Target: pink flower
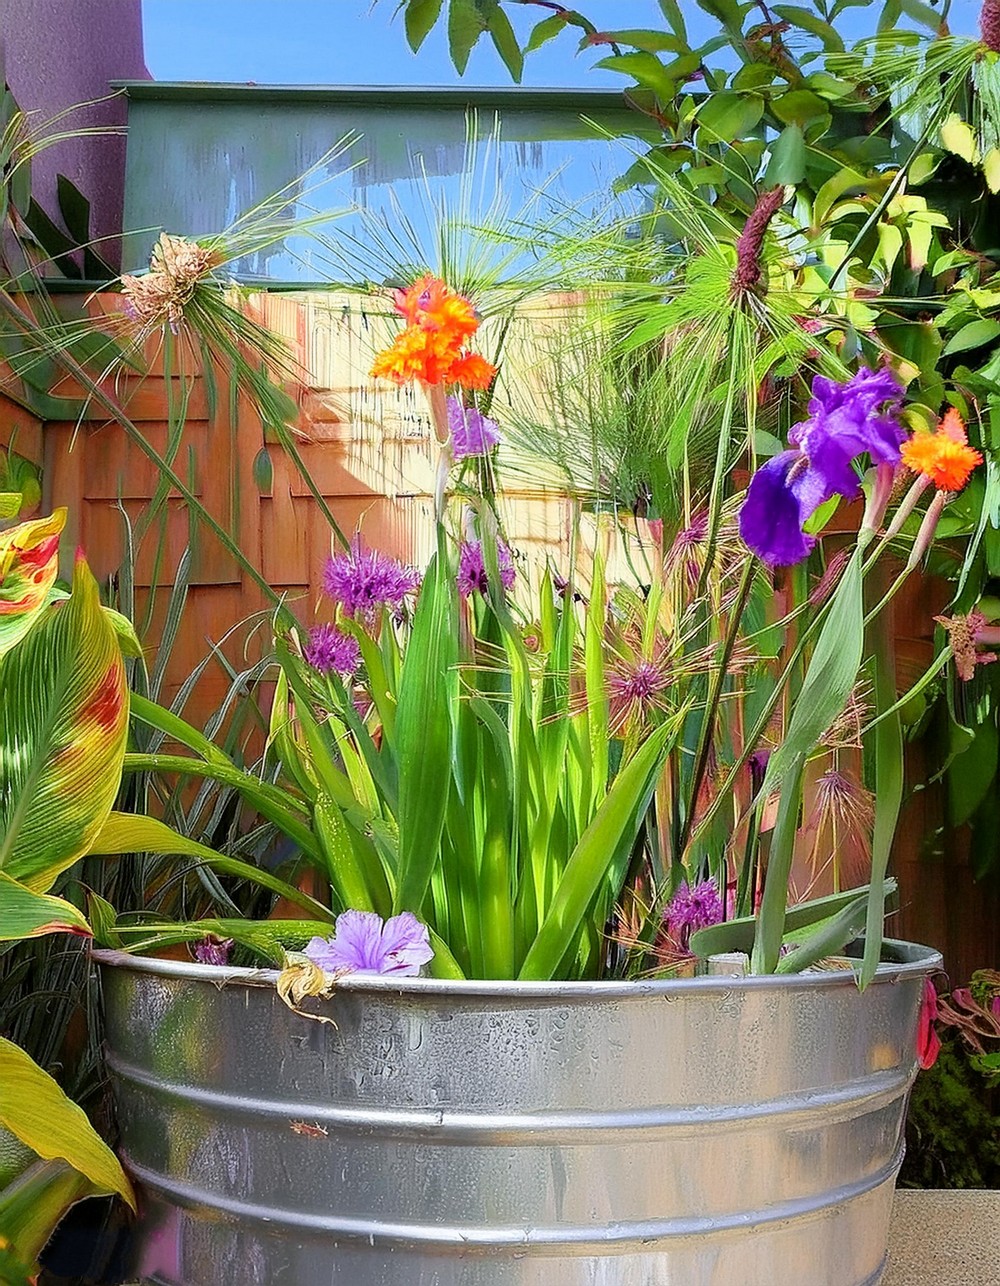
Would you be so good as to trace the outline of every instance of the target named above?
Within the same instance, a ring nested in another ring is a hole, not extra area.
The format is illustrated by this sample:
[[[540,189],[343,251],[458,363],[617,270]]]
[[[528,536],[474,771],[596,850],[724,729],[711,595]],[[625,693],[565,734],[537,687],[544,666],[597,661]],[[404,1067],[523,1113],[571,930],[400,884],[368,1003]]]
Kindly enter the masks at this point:
[[[653,660],[639,660],[609,671],[607,679],[610,725],[611,731],[617,735],[629,724],[643,722],[657,709],[663,708],[665,704],[663,694],[671,685],[670,677],[663,665]]]
[[[701,882],[692,888],[686,881],[679,886],[664,913],[668,935],[681,949],[687,950],[691,934],[698,930],[721,922],[724,914],[722,901],[714,881],[710,879]]]
[[[210,933],[202,940],[194,944],[193,949],[194,958],[198,963],[219,966],[228,965],[233,943],[233,939],[221,939]]]
[[[941,1042],[934,1025],[938,1015],[937,993],[933,981],[927,977],[924,982],[923,996],[918,1023],[917,1050],[917,1057],[920,1068],[926,1070],[933,1066],[940,1052]]]
[[[407,911],[384,921],[376,913],[347,910],[337,917],[334,934],[329,938],[313,937],[305,948],[305,955],[327,973],[348,972],[418,976],[421,966],[433,959],[434,951],[430,945],[428,928]]]
[[[1000,644],[1000,627],[990,625],[981,610],[974,609],[968,613],[952,617],[938,616],[934,618],[947,632],[958,675],[965,683],[972,679],[977,665],[983,665],[997,661],[997,653],[977,650],[979,644]]]

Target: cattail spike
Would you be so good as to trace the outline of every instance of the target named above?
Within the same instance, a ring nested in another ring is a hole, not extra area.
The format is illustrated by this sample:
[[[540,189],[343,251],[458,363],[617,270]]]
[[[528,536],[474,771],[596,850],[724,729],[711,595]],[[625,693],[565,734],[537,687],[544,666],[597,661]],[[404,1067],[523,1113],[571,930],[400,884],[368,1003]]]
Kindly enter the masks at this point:
[[[980,27],[982,42],[991,52],[1000,53],[1000,0],[984,0],[980,15]]]
[[[784,201],[784,188],[779,186],[759,196],[753,210],[747,219],[737,243],[737,264],[731,283],[731,298],[738,300],[759,289],[763,273],[761,260],[765,234],[770,223]]]

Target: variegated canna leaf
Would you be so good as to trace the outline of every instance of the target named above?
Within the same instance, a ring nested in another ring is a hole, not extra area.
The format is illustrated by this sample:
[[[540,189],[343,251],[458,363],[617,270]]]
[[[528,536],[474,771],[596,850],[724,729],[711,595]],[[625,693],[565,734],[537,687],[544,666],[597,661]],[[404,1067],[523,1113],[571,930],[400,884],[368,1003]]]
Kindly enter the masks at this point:
[[[25,636],[38,619],[57,575],[59,538],[66,520],[66,509],[55,509],[51,516],[22,523],[6,531],[0,531],[0,658]]]
[[[78,909],[63,899],[32,891],[0,871],[0,941],[15,941],[52,933],[68,933],[90,937],[91,932],[86,920]]]
[[[75,565],[72,597],[51,607],[16,647],[0,659],[0,869],[35,892],[46,892],[58,874],[87,852],[107,819],[119,787],[127,735],[128,693],[123,662],[115,627],[99,603],[97,584],[81,556]]]

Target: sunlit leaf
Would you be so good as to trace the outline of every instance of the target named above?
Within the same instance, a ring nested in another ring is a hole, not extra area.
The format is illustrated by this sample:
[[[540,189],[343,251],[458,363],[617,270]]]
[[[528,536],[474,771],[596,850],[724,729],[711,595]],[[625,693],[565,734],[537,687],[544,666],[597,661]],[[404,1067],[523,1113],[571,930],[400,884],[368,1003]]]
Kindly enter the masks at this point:
[[[47,1160],[61,1158],[87,1178],[98,1192],[117,1194],[135,1208],[131,1186],[114,1154],[95,1132],[81,1108],[69,1099],[51,1076],[37,1066],[25,1052],[12,1042],[0,1037],[0,1122],[40,1157]]]
[[[411,50],[415,53],[419,50],[427,36],[436,24],[442,10],[443,0],[409,0],[404,15],[404,22],[407,40]]]

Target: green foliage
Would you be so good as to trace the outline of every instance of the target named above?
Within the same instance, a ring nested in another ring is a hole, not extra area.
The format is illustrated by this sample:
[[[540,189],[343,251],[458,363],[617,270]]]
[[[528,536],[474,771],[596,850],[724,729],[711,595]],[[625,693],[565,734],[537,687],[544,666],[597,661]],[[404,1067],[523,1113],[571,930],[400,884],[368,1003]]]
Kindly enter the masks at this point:
[[[939,1056],[932,1069],[919,1073],[911,1095],[906,1126],[907,1147],[899,1182],[904,1187],[947,1188],[1000,1188],[1000,1092],[995,1083],[984,1078],[973,1066],[969,1055],[958,1038],[945,1036]]]

